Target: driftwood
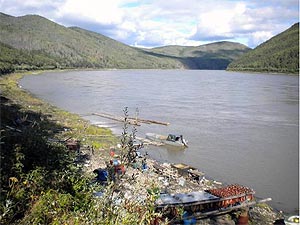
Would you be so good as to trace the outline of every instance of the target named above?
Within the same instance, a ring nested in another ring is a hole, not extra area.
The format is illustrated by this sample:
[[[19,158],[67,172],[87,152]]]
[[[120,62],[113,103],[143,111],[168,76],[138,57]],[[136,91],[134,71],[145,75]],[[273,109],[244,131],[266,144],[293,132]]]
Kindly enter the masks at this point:
[[[167,126],[171,123],[166,122],[162,122],[153,120],[142,119],[129,117],[129,119],[135,120],[141,123],[151,124],[155,124]]]
[[[120,122],[125,122],[125,117],[118,117],[110,114],[104,113],[92,113],[92,115],[94,115],[109,119]],[[132,125],[140,126],[140,125],[137,121],[132,119],[128,119],[127,122]]]
[[[136,125],[136,126],[140,126],[140,123],[153,124],[155,124],[167,126],[170,124],[166,122],[157,121],[153,120],[142,119],[138,118],[129,117],[127,120],[129,124]],[[101,117],[113,120],[121,122],[123,122],[125,121],[125,117],[121,117],[112,115],[107,113],[92,113],[92,115],[96,115]]]

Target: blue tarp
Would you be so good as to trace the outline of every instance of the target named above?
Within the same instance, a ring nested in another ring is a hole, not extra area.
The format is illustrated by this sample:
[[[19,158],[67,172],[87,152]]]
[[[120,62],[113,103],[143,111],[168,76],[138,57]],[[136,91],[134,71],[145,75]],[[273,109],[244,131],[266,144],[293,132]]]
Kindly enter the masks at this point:
[[[96,179],[99,181],[107,181],[108,177],[108,171],[104,169],[98,169],[94,171],[97,175]]]

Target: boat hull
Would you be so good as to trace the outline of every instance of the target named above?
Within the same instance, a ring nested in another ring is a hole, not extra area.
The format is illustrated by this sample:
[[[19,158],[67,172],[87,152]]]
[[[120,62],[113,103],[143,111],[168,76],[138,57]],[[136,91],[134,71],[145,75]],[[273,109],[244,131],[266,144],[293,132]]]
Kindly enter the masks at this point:
[[[187,147],[186,143],[184,143],[180,140],[176,141],[172,141],[168,140],[168,136],[156,134],[154,133],[147,133],[146,136],[146,138],[152,141],[154,141],[162,143],[166,145],[177,147]]]

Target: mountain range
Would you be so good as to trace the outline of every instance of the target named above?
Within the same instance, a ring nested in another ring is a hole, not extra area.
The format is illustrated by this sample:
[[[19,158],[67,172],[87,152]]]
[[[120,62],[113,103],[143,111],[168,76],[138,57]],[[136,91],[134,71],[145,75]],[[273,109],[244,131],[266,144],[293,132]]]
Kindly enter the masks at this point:
[[[77,27],[66,27],[58,24],[38,15],[30,15],[15,17],[0,12],[0,74],[8,73],[19,70],[54,69],[84,68],[101,69],[205,69],[211,70],[215,69],[239,71],[251,71],[268,72],[299,73],[299,23],[295,24],[290,28],[253,49],[239,43],[224,41],[197,46],[180,46],[174,45],[154,48],[150,49],[133,47],[122,43],[100,34]]]
[[[38,15],[29,15],[16,17],[0,13],[0,73],[8,73],[17,70],[50,69],[61,68],[94,68],[147,69],[226,69],[227,65],[235,59],[251,49],[246,46],[238,43],[230,42],[218,42],[194,47],[174,46],[167,46],[158,48],[148,49],[137,48],[126,45],[103,35],[76,27],[65,27]]]

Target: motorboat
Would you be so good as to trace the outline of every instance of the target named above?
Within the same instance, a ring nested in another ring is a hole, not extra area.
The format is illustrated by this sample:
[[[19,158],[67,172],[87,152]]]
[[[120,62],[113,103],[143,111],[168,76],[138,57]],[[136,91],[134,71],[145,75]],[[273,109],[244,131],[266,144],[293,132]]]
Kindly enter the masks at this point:
[[[168,145],[180,147],[188,147],[187,142],[183,137],[183,135],[181,135],[169,134],[168,136],[152,133],[146,133],[146,138],[152,141],[159,142]]]

